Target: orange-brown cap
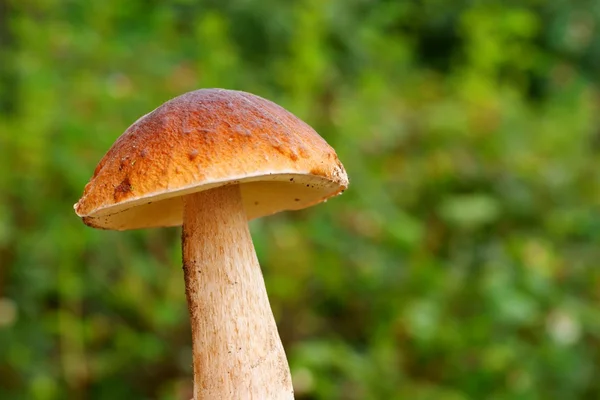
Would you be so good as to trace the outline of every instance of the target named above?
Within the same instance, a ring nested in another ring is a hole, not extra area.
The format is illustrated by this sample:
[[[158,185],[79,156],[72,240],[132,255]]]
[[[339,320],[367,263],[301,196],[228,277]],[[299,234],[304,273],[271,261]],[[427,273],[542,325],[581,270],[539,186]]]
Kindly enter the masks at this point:
[[[138,120],[120,136],[98,165],[80,200],[73,208],[87,225],[98,228],[121,230],[182,225],[182,196],[192,193],[230,184],[240,184],[244,205],[249,220],[284,210],[295,210],[305,208],[342,192],[348,185],[347,175],[334,150],[309,126],[286,110],[270,101],[245,92],[220,89],[202,89],[176,97]]]

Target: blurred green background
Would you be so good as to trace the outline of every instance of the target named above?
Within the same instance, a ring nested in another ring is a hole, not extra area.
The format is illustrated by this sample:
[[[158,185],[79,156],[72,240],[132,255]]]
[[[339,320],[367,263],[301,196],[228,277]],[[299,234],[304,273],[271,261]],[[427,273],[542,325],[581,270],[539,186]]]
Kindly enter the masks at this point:
[[[189,399],[191,395],[191,341],[184,293],[178,228],[116,233],[86,228],[71,210],[102,155],[131,122],[173,96],[202,87],[223,87],[253,92],[281,104],[315,127],[337,151],[352,181],[345,195],[304,211],[284,213],[251,223],[273,308],[290,362],[298,399],[600,399],[600,2],[596,1],[445,1],[441,0],[151,1],[0,0],[0,399]]]

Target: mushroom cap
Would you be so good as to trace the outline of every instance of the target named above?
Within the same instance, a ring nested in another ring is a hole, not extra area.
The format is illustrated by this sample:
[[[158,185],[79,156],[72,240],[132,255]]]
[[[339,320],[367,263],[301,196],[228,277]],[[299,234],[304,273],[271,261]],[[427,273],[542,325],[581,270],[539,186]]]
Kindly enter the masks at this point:
[[[96,228],[121,230],[182,225],[183,196],[229,184],[239,184],[246,213],[249,220],[281,211],[302,209],[341,193],[348,185],[347,175],[334,150],[311,127],[283,108],[268,100],[245,92],[220,89],[201,89],[176,97],[139,119],[120,136],[99,163],[81,198],[73,207],[85,224]]]

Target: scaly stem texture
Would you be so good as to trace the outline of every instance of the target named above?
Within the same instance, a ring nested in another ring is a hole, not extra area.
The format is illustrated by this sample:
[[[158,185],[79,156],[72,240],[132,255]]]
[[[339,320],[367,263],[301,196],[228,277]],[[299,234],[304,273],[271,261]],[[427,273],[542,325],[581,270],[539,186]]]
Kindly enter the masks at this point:
[[[207,399],[293,399],[293,390],[288,364],[268,299],[261,270],[254,249],[238,185],[232,185],[189,195],[184,198],[183,257],[186,292],[190,315],[193,342],[194,400]]]

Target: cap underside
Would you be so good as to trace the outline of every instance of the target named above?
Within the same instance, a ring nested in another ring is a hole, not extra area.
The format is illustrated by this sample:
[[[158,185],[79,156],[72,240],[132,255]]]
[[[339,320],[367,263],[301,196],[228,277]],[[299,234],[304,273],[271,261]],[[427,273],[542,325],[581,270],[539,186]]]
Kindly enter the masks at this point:
[[[287,210],[297,210],[308,207],[323,200],[342,192],[345,187],[321,176],[293,173],[266,173],[248,177],[234,178],[223,181],[206,182],[174,190],[167,190],[140,197],[134,197],[120,203],[96,210],[87,215],[80,215],[85,223],[93,227],[105,229],[120,230],[175,226],[182,225],[183,207],[183,196],[202,191],[233,184],[239,184],[246,213],[249,220]]]

